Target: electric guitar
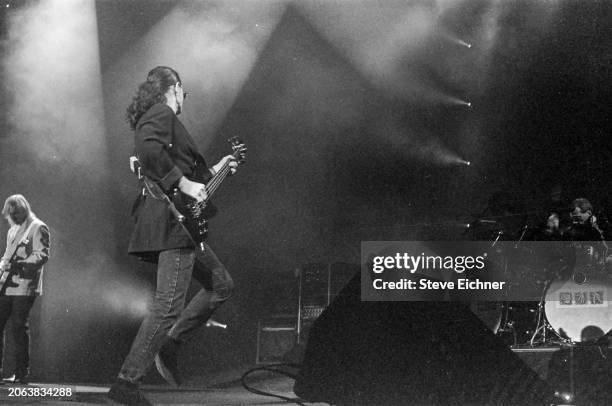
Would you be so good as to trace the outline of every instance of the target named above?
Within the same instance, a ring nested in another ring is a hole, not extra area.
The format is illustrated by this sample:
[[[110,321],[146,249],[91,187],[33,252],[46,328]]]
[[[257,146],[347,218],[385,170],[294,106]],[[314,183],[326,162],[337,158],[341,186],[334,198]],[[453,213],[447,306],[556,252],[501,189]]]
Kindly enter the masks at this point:
[[[208,231],[208,220],[205,216],[205,211],[212,195],[213,195],[223,181],[231,171],[228,159],[213,177],[206,183],[205,188],[207,195],[207,199],[199,202],[197,200],[175,188],[170,195],[165,194],[157,184],[146,177],[143,177],[144,183],[150,194],[154,197],[165,201],[170,210],[187,232],[194,243],[200,250],[204,251],[204,244]],[[232,154],[237,162],[241,164],[245,163],[247,147],[238,137],[234,137],[229,140],[232,150]]]
[[[0,293],[4,293],[7,287],[15,287],[20,286],[12,280],[13,275],[17,274],[24,268],[14,263],[18,259],[17,254],[19,247],[27,245],[28,241],[27,239],[21,241],[13,247],[13,251],[11,257],[9,261],[9,266],[6,270],[0,271]]]

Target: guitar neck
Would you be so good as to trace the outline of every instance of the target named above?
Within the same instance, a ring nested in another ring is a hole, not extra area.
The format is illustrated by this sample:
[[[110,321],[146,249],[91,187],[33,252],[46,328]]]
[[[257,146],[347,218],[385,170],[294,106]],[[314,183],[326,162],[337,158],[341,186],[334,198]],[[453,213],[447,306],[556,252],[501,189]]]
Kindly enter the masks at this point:
[[[212,196],[226,177],[227,175],[231,173],[230,160],[226,160],[222,166],[219,170],[205,186],[206,191],[209,198]],[[235,137],[228,141],[232,142],[233,155],[232,155],[235,161],[237,161],[239,165],[244,162],[246,148],[241,142],[240,140]]]
[[[212,196],[218,188],[222,182],[230,172],[229,161],[226,161],[222,167],[213,177],[206,185],[206,190],[208,197]]]

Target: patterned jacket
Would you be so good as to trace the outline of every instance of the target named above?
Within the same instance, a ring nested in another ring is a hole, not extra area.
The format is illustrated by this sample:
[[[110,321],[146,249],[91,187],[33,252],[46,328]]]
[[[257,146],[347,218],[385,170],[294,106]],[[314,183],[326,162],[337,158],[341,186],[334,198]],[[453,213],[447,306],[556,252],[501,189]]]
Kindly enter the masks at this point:
[[[50,235],[48,227],[39,219],[33,215],[22,224],[12,226],[7,233],[7,244],[5,252],[0,261],[4,263],[8,263],[15,252],[13,264],[14,271],[2,290],[2,293],[8,296],[30,296],[41,295],[43,291],[43,275],[44,265],[48,260],[50,252]]]

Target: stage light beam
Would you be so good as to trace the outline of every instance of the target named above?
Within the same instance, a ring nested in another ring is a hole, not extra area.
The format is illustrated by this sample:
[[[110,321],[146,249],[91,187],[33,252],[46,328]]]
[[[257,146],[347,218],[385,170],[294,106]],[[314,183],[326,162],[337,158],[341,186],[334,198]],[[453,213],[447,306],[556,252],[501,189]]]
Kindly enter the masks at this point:
[[[457,44],[458,44],[467,48],[471,48],[472,45],[469,43],[458,38],[451,38],[451,40]]]
[[[447,99],[448,103],[453,104],[465,106],[469,108],[473,107],[472,106],[472,103],[458,98],[453,96],[447,96]]]
[[[172,67],[178,70],[183,80],[194,94],[190,96],[189,107],[182,115],[183,121],[193,134],[215,134],[247,80],[270,36],[283,15],[287,5],[282,1],[260,2],[246,2],[237,8],[234,2],[179,2],[163,19],[159,21],[140,39],[131,46],[129,51],[105,73],[104,82],[115,83],[118,88],[132,88],[151,67],[172,62]],[[197,139],[200,146],[204,151],[212,140],[212,135]],[[123,115],[123,108],[110,107],[109,115]],[[123,106],[124,98],[107,103],[111,105]],[[126,127],[119,118],[116,131],[123,131]]]
[[[95,2],[91,0],[43,0],[29,3],[11,14],[8,22],[7,51],[2,60],[6,91],[10,93],[8,112],[12,132],[19,135],[14,141],[23,145],[42,162],[48,162],[54,157],[59,157],[68,164],[85,168],[104,168],[106,153],[104,115]]]
[[[466,47],[467,48],[471,48],[471,43],[469,43],[459,38],[458,38],[453,34],[447,31],[447,30],[443,28],[439,30],[439,35],[440,35],[447,40],[455,44]]]
[[[461,45],[467,48],[471,48],[471,44],[466,42],[462,40],[460,40],[458,38],[457,42]]]
[[[467,166],[471,166],[471,161],[465,160],[460,158],[456,158],[454,162],[453,163]]]

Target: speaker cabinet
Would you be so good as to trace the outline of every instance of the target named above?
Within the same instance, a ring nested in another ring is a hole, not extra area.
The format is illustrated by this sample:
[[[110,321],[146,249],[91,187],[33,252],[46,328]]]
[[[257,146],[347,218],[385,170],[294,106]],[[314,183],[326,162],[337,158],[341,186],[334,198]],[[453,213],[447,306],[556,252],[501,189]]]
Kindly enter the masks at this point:
[[[295,315],[277,315],[258,320],[257,339],[256,364],[264,364],[282,362],[285,355],[293,349],[297,340],[297,332],[296,319]]]
[[[502,342],[471,312],[467,304],[443,302],[362,302],[360,296],[360,277],[359,272],[335,300],[314,323],[309,336],[304,359],[293,391],[307,402],[325,402],[340,405],[462,405],[546,405],[552,403],[553,390]]]

